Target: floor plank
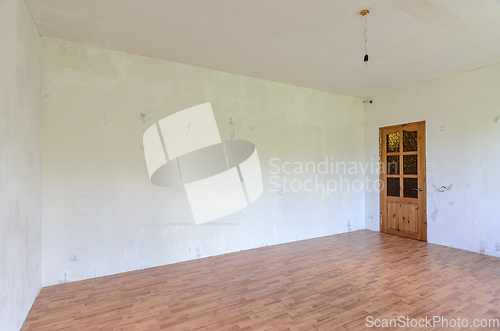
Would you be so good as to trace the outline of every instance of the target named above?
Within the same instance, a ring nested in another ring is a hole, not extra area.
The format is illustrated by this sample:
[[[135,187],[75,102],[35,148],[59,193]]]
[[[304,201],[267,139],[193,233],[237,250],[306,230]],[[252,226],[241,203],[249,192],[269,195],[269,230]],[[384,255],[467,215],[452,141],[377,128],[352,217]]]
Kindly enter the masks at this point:
[[[43,288],[32,309],[24,326],[23,331],[66,330],[206,330],[229,331],[284,330],[288,331],[309,330],[365,330],[367,316],[375,319],[420,318],[442,316],[447,319],[466,318],[472,324],[474,319],[500,319],[500,259],[483,255],[380,233],[364,230],[343,234],[267,247],[148,269]],[[425,327],[426,331],[443,329]]]

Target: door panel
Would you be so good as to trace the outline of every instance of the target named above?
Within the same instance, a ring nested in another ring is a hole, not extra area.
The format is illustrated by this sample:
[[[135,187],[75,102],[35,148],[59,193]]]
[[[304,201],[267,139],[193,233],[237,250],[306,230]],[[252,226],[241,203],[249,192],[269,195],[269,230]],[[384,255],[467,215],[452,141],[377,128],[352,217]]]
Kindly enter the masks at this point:
[[[388,216],[387,214],[388,219],[387,226],[390,229],[394,230],[398,230],[399,228],[399,223],[400,203],[398,202],[388,202],[387,204]]]
[[[381,232],[384,232],[426,241],[427,237],[425,175],[425,122],[419,122],[383,128],[380,129],[380,150],[381,164],[380,179],[383,187],[380,192]]]
[[[416,204],[410,203],[405,204],[400,204],[400,214],[401,216],[399,222],[399,230],[413,233],[417,233],[417,223],[418,213],[417,215],[418,207]]]
[[[387,229],[394,231],[399,231],[408,232],[414,234],[418,232],[417,222],[418,216],[418,206],[413,203],[408,203],[392,202],[388,201],[387,204]]]

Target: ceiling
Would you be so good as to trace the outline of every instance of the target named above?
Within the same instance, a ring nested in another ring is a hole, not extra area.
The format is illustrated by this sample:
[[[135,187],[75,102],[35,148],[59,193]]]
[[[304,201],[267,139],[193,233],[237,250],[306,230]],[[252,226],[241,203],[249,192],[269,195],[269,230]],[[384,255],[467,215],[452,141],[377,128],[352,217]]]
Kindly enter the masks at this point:
[[[26,0],[41,35],[172,61],[357,97],[369,97],[492,64],[500,62],[500,0],[309,0],[142,0]],[[366,8],[370,10],[368,18],[368,38],[369,68],[363,68],[364,47],[363,42],[364,20],[359,11]]]

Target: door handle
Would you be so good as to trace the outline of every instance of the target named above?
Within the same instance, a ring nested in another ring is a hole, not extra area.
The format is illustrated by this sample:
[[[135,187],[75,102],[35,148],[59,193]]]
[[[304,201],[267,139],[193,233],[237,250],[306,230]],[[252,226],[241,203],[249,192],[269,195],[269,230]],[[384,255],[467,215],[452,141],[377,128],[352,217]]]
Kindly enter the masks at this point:
[[[419,192],[424,190],[422,188],[418,188],[417,190],[417,188],[413,188],[413,190],[419,191]]]

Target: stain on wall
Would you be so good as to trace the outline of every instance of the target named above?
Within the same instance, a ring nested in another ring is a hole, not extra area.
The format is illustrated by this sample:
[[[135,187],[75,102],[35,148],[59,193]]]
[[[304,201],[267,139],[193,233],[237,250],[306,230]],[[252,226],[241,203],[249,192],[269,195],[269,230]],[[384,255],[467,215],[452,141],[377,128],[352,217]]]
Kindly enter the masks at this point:
[[[247,249],[339,233],[364,228],[364,191],[311,192],[270,191],[270,158],[293,162],[322,162],[327,157],[334,157],[334,161],[364,162],[363,100],[294,86],[57,40],[42,37],[42,133],[43,141],[42,170],[44,239],[43,244],[43,284],[48,285],[156,266]],[[176,112],[211,101],[220,136],[229,139],[252,141],[258,149],[264,184],[264,193],[259,199],[245,209],[210,223],[195,225],[186,193],[182,187],[157,187],[150,183],[141,145],[144,132],[151,124]],[[345,174],[347,180],[363,180],[364,174]],[[69,255],[78,254],[78,261],[69,261]],[[304,181],[305,175],[298,174],[295,178]]]
[[[426,23],[439,25],[450,30],[450,31],[468,34],[468,25],[460,20],[459,16],[451,11],[446,6],[425,0],[405,0],[407,1],[392,0],[392,4],[395,9],[406,13],[419,21]]]
[[[0,4],[0,331],[16,331],[20,330],[31,307],[41,288],[41,204],[40,133],[41,129],[40,104],[40,43],[39,36],[24,1],[12,0],[2,0]]]
[[[378,128],[384,126],[426,120],[427,166],[428,241],[434,243],[500,257],[499,252],[495,248],[500,239],[500,176],[498,171],[500,130],[495,120],[500,112],[500,65],[496,64],[476,70],[389,93],[373,98],[373,104],[365,105],[366,158],[378,156]],[[378,193],[366,192],[366,214],[379,215]],[[378,218],[373,219],[366,218],[366,228],[379,231]],[[438,189],[443,186],[447,187],[442,192]]]

